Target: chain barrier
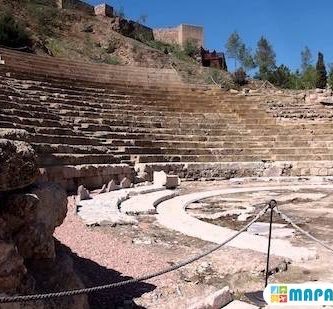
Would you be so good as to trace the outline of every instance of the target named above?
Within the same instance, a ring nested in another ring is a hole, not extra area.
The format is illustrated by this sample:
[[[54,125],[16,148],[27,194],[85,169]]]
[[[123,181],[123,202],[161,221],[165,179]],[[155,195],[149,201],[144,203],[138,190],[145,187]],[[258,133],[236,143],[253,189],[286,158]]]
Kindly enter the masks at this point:
[[[278,215],[285,221],[290,224],[297,230],[312,240],[316,242],[330,251],[333,252],[333,248],[329,246],[322,241],[311,235],[311,234],[304,230],[292,221],[292,219],[286,215],[276,208],[274,208],[273,211]]]
[[[216,245],[209,249],[186,260],[179,262],[172,266],[159,271],[144,275],[140,277],[134,278],[127,280],[109,284],[87,288],[64,291],[51,293],[39,294],[24,295],[12,296],[4,296],[0,297],[0,303],[8,303],[21,302],[36,301],[54,298],[58,298],[68,296],[73,296],[82,294],[86,294],[108,289],[117,288],[123,286],[148,280],[176,270],[194,262],[218,250],[244,232],[254,223],[265,214],[270,207],[267,203],[261,203],[252,206],[266,205],[250,222],[232,236],[227,239],[220,244]]]

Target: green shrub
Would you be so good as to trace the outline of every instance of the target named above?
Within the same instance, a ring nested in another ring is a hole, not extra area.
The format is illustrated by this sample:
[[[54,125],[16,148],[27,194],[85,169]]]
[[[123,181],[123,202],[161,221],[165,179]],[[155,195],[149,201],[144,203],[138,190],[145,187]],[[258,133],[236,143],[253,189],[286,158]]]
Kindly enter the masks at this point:
[[[105,62],[105,63],[113,65],[120,65],[121,63],[118,57],[114,55],[109,55],[109,57],[106,57]]]
[[[47,36],[53,36],[56,29],[61,27],[63,23],[62,17],[60,16],[60,12],[58,8],[53,6],[45,5],[45,1],[40,0],[38,1],[31,1],[26,4],[29,15],[34,19],[38,27],[38,30],[42,35]]]
[[[333,64],[331,63],[327,66],[329,67],[328,80],[328,84],[332,90],[333,88]]]
[[[198,55],[199,50],[198,48],[193,41],[189,40],[187,40],[184,46],[184,51],[186,55],[190,57],[194,57],[197,53]]]
[[[246,72],[241,68],[240,68],[234,72],[232,76],[233,78],[234,83],[235,83],[240,86],[242,86],[246,84],[247,83],[247,79]]]
[[[12,15],[8,13],[4,13],[0,15],[0,45],[17,48],[18,47],[29,46],[31,43],[29,36],[24,27],[16,21]]]
[[[317,79],[316,82],[316,87],[319,88],[323,89],[326,88],[327,80],[327,73],[324,61],[324,57],[322,53],[320,51],[318,54],[318,60],[316,66]]]

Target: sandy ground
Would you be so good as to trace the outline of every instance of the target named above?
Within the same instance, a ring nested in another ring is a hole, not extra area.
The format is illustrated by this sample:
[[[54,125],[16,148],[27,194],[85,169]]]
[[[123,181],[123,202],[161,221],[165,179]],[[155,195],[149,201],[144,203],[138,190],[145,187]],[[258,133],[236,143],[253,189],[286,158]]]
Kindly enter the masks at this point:
[[[168,230],[157,225],[153,216],[139,216],[139,226],[97,227],[87,228],[74,213],[74,198],[69,196],[69,207],[67,216],[64,222],[55,232],[55,237],[63,244],[72,250],[75,267],[86,285],[90,286],[120,281],[155,271],[209,248],[212,244]],[[230,248],[225,248],[201,260],[179,270],[143,283],[134,284],[117,290],[110,290],[90,295],[89,300],[92,308],[185,308],[197,298],[228,285],[234,290],[235,298],[244,299],[244,292],[262,289],[264,280],[265,255],[253,251]],[[331,192],[318,191],[309,193],[317,198],[298,199],[289,192],[271,192],[271,196],[284,196],[284,201],[280,207],[302,225],[304,229],[311,230],[315,236],[323,240],[331,240],[333,225],[333,208]],[[333,271],[329,270],[332,254],[321,249],[297,233],[293,240],[294,244],[317,248],[318,259],[289,265],[288,270],[271,277],[270,282],[293,282],[333,280]],[[226,182],[216,182],[200,183],[182,183],[181,194],[204,189],[214,189],[228,185]],[[219,203],[215,200],[206,202],[211,206],[203,211],[212,213],[226,209],[228,202]],[[239,222],[231,223],[236,218],[227,218],[209,222],[239,229]],[[244,199],[253,202],[263,198],[255,193],[230,198]],[[271,261],[272,268],[283,262],[283,258],[273,257]],[[234,202],[229,201],[229,205],[234,205]]]

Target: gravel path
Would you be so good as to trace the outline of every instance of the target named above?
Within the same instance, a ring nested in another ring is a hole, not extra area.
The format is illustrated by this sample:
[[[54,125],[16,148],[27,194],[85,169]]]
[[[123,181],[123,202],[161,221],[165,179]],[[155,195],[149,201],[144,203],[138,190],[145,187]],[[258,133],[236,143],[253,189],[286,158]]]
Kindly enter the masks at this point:
[[[132,244],[131,239],[125,235],[121,235],[117,229],[109,229],[106,231],[86,227],[74,212],[74,199],[69,196],[68,211],[67,216],[63,224],[55,230],[55,236],[60,242],[71,249],[74,254],[73,257],[76,267],[83,275],[83,280],[86,285],[101,284],[125,280],[125,277],[136,277],[149,272],[169,266],[171,262],[175,262],[174,251],[166,248],[162,250],[151,245],[152,246]],[[112,291],[113,297],[101,300],[104,296],[92,297],[91,301],[94,308],[112,308],[108,302],[113,301],[117,302],[132,298],[139,297],[146,292],[154,291],[152,298],[156,297],[161,293],[160,290],[171,289],[176,289],[175,284],[179,278],[177,271],[149,281],[148,284],[144,283],[140,283],[134,287],[132,286],[125,290],[123,287],[121,291]],[[177,258],[181,255],[185,256],[185,252],[177,252]],[[110,291],[106,291],[104,295],[111,294]],[[129,225],[129,229],[134,228]]]

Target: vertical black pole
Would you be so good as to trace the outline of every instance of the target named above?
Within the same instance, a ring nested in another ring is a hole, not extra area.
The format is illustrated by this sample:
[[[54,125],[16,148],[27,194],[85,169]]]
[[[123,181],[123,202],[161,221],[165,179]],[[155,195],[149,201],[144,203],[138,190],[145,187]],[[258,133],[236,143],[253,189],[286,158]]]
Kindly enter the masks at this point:
[[[270,209],[270,223],[269,230],[268,243],[267,258],[266,265],[265,282],[265,286],[266,288],[268,284],[269,270],[270,250],[271,244],[272,229],[273,217],[273,207],[274,209],[277,205],[277,203],[275,200],[271,200],[269,203]]]

